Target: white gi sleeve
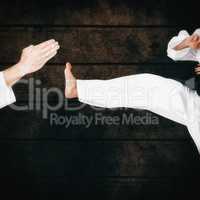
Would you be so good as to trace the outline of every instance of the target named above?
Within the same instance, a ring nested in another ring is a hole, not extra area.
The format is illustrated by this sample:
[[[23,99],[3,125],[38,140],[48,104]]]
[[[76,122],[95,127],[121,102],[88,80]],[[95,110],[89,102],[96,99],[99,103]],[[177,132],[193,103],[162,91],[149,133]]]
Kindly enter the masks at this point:
[[[11,87],[7,86],[6,82],[5,81],[4,76],[2,72],[0,72],[0,108],[2,108],[6,106],[15,102],[16,100],[14,93]]]
[[[181,50],[175,50],[174,48],[188,37],[190,36],[188,32],[184,30],[183,30],[179,32],[178,36],[173,37],[169,42],[168,44],[167,53],[170,58],[176,61],[180,60],[181,61],[197,61],[196,54],[196,52],[190,48],[186,48]]]

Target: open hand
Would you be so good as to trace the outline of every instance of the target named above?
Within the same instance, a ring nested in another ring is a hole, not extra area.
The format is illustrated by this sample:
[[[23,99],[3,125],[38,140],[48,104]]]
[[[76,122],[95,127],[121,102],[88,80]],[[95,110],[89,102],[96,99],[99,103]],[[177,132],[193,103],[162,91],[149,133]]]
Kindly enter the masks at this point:
[[[31,45],[23,49],[22,54],[20,60],[17,65],[18,65],[19,69],[23,75],[29,74],[35,72],[39,70],[52,58],[56,55],[59,48],[59,44],[53,39],[46,41],[34,46],[35,45]]]

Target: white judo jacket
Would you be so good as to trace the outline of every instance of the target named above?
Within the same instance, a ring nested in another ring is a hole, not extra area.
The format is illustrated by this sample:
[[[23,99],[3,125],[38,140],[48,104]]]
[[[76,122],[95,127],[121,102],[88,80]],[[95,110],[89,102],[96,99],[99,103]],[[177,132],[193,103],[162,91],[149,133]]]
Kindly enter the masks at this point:
[[[0,108],[2,108],[6,106],[15,102],[16,100],[14,93],[11,87],[7,86],[7,84],[6,83],[2,72],[0,72]]]
[[[191,48],[187,48],[182,50],[174,50],[175,47],[179,44],[185,39],[190,36],[188,32],[185,30],[181,30],[178,35],[174,37],[169,41],[168,46],[167,53],[170,58],[176,61],[195,61],[199,63],[200,63],[200,50],[195,50]],[[188,97],[190,102],[194,102],[193,104],[188,111],[191,114],[189,114],[191,117],[190,121],[188,121],[187,127],[193,139],[197,146],[199,152],[200,154],[200,96],[194,91],[193,93],[191,90],[192,95],[189,95]],[[197,29],[194,33],[200,36],[200,29]]]
[[[185,30],[183,30],[179,32],[178,36],[173,37],[170,41],[168,45],[167,53],[170,58],[176,61],[195,61],[199,63],[200,63],[200,50],[195,50],[190,48],[186,48],[181,50],[174,50],[175,47],[179,44],[185,39],[190,36],[188,32]],[[200,29],[197,29],[194,33],[200,36]]]

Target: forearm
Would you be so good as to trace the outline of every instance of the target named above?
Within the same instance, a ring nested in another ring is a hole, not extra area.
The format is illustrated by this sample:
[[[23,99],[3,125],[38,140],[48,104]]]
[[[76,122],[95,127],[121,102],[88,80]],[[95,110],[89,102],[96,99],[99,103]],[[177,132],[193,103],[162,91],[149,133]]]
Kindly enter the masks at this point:
[[[188,42],[186,41],[188,37],[182,38],[184,37],[178,37],[176,36],[171,39],[168,45],[167,54],[170,58],[176,61],[195,61],[197,60],[195,54],[192,53],[192,50],[188,44]]]
[[[20,63],[17,64],[12,66],[4,71],[3,72],[4,77],[6,84],[10,87],[11,87],[24,76],[24,75],[21,70],[20,65]]]
[[[186,39],[181,42],[181,43],[174,47],[174,50],[178,50],[177,51],[187,48],[189,48],[189,46],[187,42],[187,37]]]
[[[15,65],[11,67],[4,71],[3,72],[4,78],[7,85],[11,87],[14,84],[24,76],[24,75],[33,73],[41,69],[48,61],[49,60],[56,55],[59,48],[59,44],[53,39],[46,41],[35,46],[31,45],[23,49],[21,57],[19,62]]]

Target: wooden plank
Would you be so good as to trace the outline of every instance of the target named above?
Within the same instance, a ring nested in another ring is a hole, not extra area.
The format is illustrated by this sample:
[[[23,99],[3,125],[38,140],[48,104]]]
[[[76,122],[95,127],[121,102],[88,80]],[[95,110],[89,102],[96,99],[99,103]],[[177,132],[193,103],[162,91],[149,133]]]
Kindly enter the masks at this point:
[[[134,178],[126,177],[128,178],[109,178],[107,177],[103,178],[81,177],[71,177],[67,176],[61,177],[43,177],[37,176],[33,177],[29,176],[23,176],[16,180],[17,177],[10,177],[1,177],[0,183],[2,183],[2,189],[1,196],[5,193],[7,197],[20,196],[20,199],[26,199],[28,195],[30,198],[28,199],[36,199],[38,196],[50,199],[60,198],[65,199],[79,199],[83,198],[99,200],[105,199],[106,200],[115,200],[134,199],[138,200],[143,199],[161,199],[163,200],[176,199],[180,198],[184,200],[188,199],[192,196],[197,194],[198,188],[197,180],[193,177],[187,178],[160,178],[156,179]],[[9,191],[12,191],[12,196],[11,195]]]
[[[0,176],[15,176],[13,175],[23,176],[27,174],[35,176],[74,176],[124,176],[149,177],[174,177],[191,176],[198,172],[199,168],[199,155],[191,143],[183,142],[144,142],[140,141],[136,142],[104,142],[106,141],[98,142],[88,142],[46,141],[37,141],[12,142],[9,141],[5,142],[0,142],[0,155],[1,157]]]
[[[55,58],[51,60],[51,63],[64,63],[68,61],[75,63],[144,63],[148,62],[155,63],[159,63],[161,62],[168,63],[172,61],[166,56],[167,43],[171,37],[177,34],[178,29],[172,28],[101,28],[86,28],[0,28],[0,40],[1,46],[0,63],[8,63],[17,62],[20,55],[21,49],[28,45],[33,44],[52,38],[58,40],[61,46],[59,53]]]
[[[118,109],[112,110],[106,109],[102,110],[98,110],[88,106],[82,105],[79,109],[79,104],[74,105],[70,103],[67,109],[61,108],[55,111],[51,111],[51,109],[43,109],[36,111],[35,107],[27,111],[15,111],[9,107],[0,110],[0,119],[1,123],[0,128],[0,139],[9,139],[16,140],[25,139],[29,140],[34,139],[69,140],[84,140],[82,141],[91,140],[190,140],[190,135],[185,126],[176,123],[150,112],[133,110],[134,109]],[[71,110],[68,108],[76,108],[76,110]]]
[[[19,1],[5,1],[1,3],[0,12],[1,13],[0,24],[5,25],[16,25],[20,24],[25,25],[29,24],[42,25],[97,25],[143,25],[152,25],[156,26],[163,25],[181,25],[185,24],[188,25],[195,24],[195,19],[198,19],[198,9],[194,6],[196,2],[194,1],[189,4],[180,0],[173,1],[165,0],[160,1],[154,0],[150,0],[145,2],[141,1],[134,1],[128,0],[120,1],[98,0],[92,1],[88,0],[82,1],[68,1],[60,0],[55,2],[53,1],[28,0],[30,1],[21,0]],[[181,10],[176,8],[181,5]]]
[[[0,183],[2,183],[2,190],[1,195],[6,194],[6,197],[20,196],[20,199],[26,199],[29,195],[31,200],[37,198],[38,196],[50,199],[60,198],[65,199],[78,199],[82,198],[102,200],[103,199],[108,200],[112,200],[116,199],[120,200],[129,199],[134,199],[138,200],[143,199],[160,199],[164,200],[175,199],[180,198],[184,200],[196,194],[198,190],[197,181],[195,177],[178,179],[162,178],[154,179],[132,178],[126,177],[128,178],[101,178],[101,179],[89,177],[71,177],[67,176],[61,177],[41,177],[37,176],[33,177],[29,176],[23,176],[19,178],[10,176],[8,177],[1,177]],[[12,190],[12,194],[8,192]]]

